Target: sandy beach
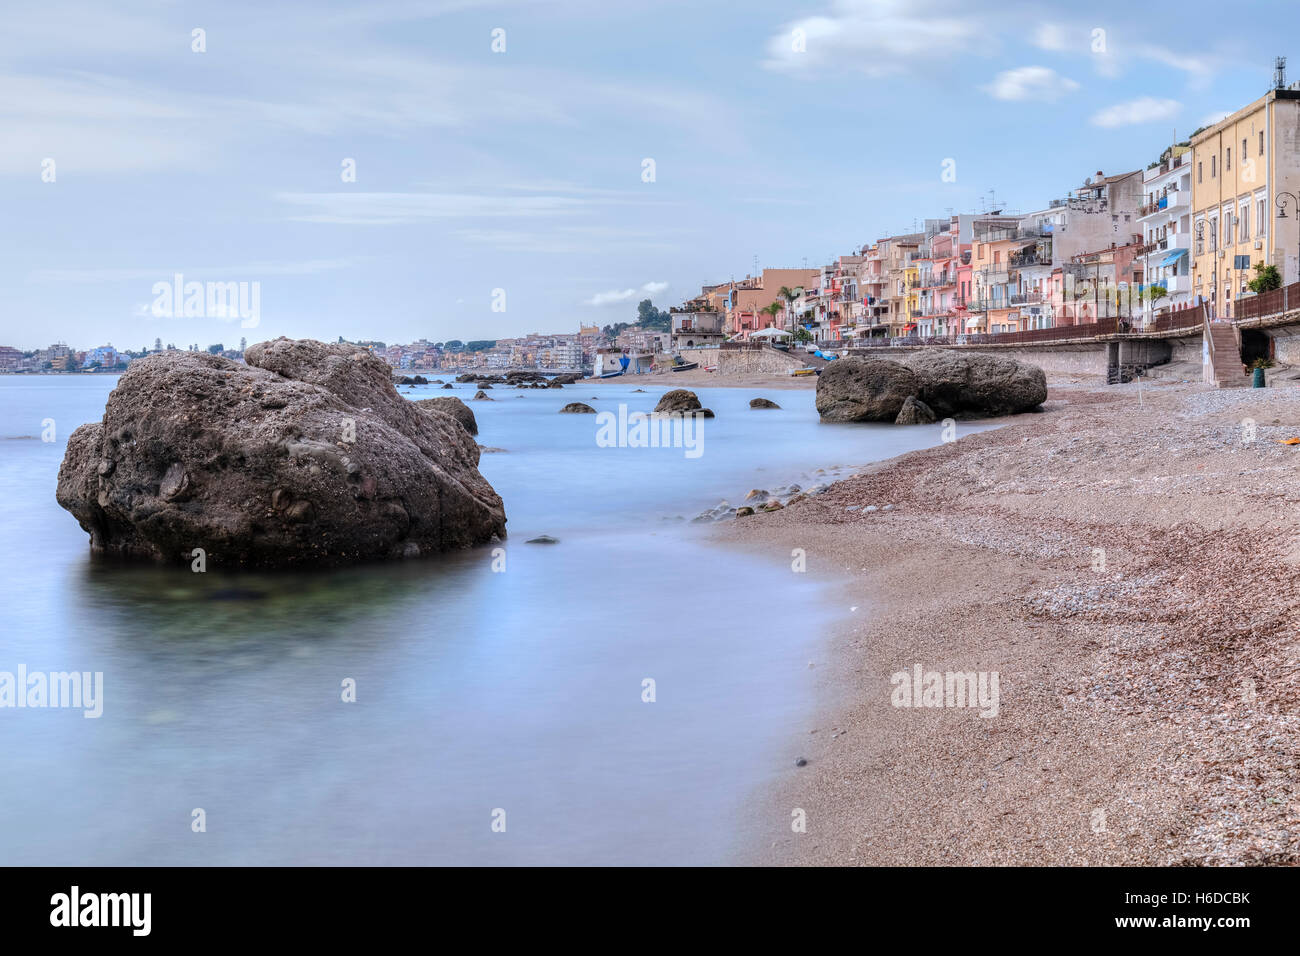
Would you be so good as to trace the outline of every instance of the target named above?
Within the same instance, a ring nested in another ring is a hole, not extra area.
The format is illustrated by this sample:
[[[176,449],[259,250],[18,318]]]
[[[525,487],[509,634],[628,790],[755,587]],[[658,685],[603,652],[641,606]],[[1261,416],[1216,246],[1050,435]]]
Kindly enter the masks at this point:
[[[1300,550],[1294,536],[1300,447],[1280,443],[1300,433],[1300,395],[1292,388],[1213,390],[1199,384],[1146,382],[1117,386],[1056,382],[1043,412],[1007,418],[1005,427],[890,460],[783,510],[728,522],[716,532],[720,541],[790,561],[792,548],[807,551],[807,573],[834,580],[847,623],[828,638],[816,666],[824,707],[815,723],[791,729],[785,782],[762,800],[770,827],[746,862],[773,864],[1233,865],[1300,862],[1300,811],[1294,771],[1300,746],[1300,645],[1296,582]],[[910,708],[891,705],[891,674],[926,670],[999,673],[1000,706],[994,718],[968,708]],[[795,809],[806,812],[807,832],[791,832]]]

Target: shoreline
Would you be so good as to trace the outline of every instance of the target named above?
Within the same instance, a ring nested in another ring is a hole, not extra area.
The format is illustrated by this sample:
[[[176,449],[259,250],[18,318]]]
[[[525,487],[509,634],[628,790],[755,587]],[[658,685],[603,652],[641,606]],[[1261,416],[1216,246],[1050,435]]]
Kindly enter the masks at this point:
[[[1053,384],[1045,413],[1008,418],[1005,426],[885,461],[836,484],[820,497],[713,528],[712,540],[788,561],[793,547],[807,550],[808,571],[849,579],[838,591],[844,621],[827,635],[812,726],[791,728],[788,747],[809,762],[789,769],[758,806],[767,826],[741,861],[768,865],[1280,865],[1300,861],[1300,800],[1293,775],[1300,696],[1300,645],[1293,579],[1300,556],[1284,528],[1300,504],[1300,489],[1291,490],[1300,448],[1278,443],[1300,433],[1300,416],[1286,390],[1212,390],[1199,385],[1135,383],[1130,385]],[[920,664],[927,670],[998,672],[1001,703],[997,717],[981,718],[974,709],[892,707],[890,676]],[[807,812],[807,833],[791,832],[792,808]],[[1241,442],[1243,418],[1255,419],[1255,441]],[[892,512],[845,511],[866,504],[895,504]]]

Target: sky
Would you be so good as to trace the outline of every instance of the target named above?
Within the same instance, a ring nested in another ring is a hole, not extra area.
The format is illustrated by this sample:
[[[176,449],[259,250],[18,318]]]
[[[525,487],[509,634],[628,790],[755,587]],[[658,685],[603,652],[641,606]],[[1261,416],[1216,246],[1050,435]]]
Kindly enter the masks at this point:
[[[1227,22],[1221,5],[1185,0],[1160,13],[1153,5],[849,0],[769,3],[659,0],[376,0],[369,2],[208,3],[45,0],[7,6],[0,38],[0,344],[31,350],[62,340],[81,348],[252,342],[280,336],[396,342],[491,339],[632,320],[643,297],[666,309],[713,283],[765,268],[814,266],[948,212],[1040,209],[1092,175],[1142,169],[1173,141],[1264,94],[1277,56],[1293,53],[1299,80],[1300,4],[1243,2]],[[185,283],[257,283],[256,315],[169,314],[158,304],[179,274]]]

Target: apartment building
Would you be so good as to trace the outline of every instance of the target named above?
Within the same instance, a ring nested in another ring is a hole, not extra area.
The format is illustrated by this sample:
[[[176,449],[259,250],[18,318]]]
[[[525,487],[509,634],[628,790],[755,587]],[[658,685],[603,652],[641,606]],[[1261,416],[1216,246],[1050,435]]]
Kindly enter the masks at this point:
[[[1300,83],[1284,88],[1280,70],[1275,89],[1215,124],[1192,135],[1192,296],[1208,302],[1214,316],[1232,317],[1234,300],[1245,292],[1258,264],[1271,264],[1279,270],[1285,284],[1300,280],[1300,148]]]
[[[1150,321],[1158,311],[1185,308],[1193,303],[1191,272],[1193,151],[1190,144],[1175,144],[1166,149],[1158,160],[1145,171],[1143,178],[1143,202],[1138,211],[1138,221],[1142,229],[1141,261],[1145,293],[1138,302],[1143,320]],[[1162,289],[1164,294],[1157,298],[1151,295],[1151,289]]]

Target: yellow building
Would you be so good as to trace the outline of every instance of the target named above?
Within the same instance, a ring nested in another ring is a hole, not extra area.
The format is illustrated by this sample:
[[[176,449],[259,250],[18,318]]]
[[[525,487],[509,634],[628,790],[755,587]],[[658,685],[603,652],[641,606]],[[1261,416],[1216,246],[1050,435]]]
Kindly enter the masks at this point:
[[[1300,148],[1300,89],[1277,88],[1216,124],[1192,135],[1192,294],[1208,302],[1217,317],[1232,316],[1232,301],[1246,290],[1257,263],[1276,265],[1285,284],[1300,280]]]
[[[906,318],[907,322],[915,322],[920,315],[919,270],[916,265],[909,265],[903,271],[905,288]]]

